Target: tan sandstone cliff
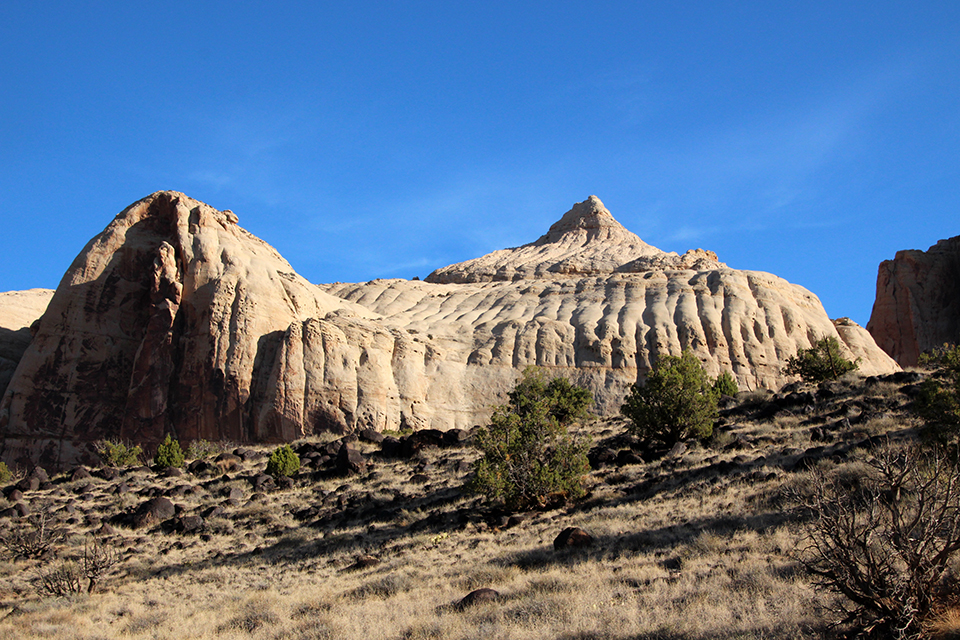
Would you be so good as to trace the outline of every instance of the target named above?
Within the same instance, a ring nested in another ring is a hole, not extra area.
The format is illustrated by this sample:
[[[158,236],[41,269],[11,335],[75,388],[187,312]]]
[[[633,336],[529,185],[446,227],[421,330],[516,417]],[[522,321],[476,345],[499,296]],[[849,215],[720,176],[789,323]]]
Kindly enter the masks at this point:
[[[926,251],[908,250],[897,252],[894,260],[882,261],[878,271],[876,300],[867,328],[879,346],[904,367],[916,365],[920,354],[945,343],[960,344],[960,236],[940,241]]]
[[[629,385],[641,378],[658,357],[692,348],[712,376],[729,369],[744,387],[776,387],[789,380],[781,371],[784,360],[822,335],[835,335],[867,375],[898,369],[863,329],[847,321],[830,322],[816,295],[767,273],[728,269],[711,251],[693,250],[681,256],[656,249],[622,227],[595,196],[575,206],[538,241],[437,270],[426,281],[378,280],[362,284],[310,285],[269,246],[237,226],[237,217],[174,192],[158,192],[127,208],[78,255],[50,303],[0,407],[4,460],[32,459],[51,466],[84,457],[92,440],[114,436],[153,446],[169,431],[182,440],[287,441],[321,430],[469,427],[485,420],[527,365],[543,366],[593,390],[598,413],[615,414]]]
[[[183,440],[289,441],[317,429],[354,427],[361,422],[388,426],[382,415],[391,408],[401,411],[392,368],[404,365],[405,338],[377,325],[376,314],[326,293],[301,278],[274,249],[238,226],[236,217],[174,192],[158,192],[126,208],[83,250],[66,273],[43,316],[0,405],[0,431],[4,460],[32,460],[53,466],[89,455],[88,443],[103,438],[119,438],[153,446],[169,431]]]
[[[442,350],[449,367],[475,385],[477,378],[499,384],[529,364],[548,368],[592,389],[599,413],[616,413],[629,385],[641,378],[659,357],[689,349],[698,355],[712,376],[728,369],[744,388],[777,388],[792,379],[782,374],[783,361],[822,336],[838,337],[848,357],[861,359],[861,371],[867,375],[898,370],[896,363],[878,348],[865,330],[846,318],[835,323],[828,318],[818,298],[805,289],[767,273],[729,269],[711,251],[693,250],[680,256],[655,249],[621,226],[595,195],[571,208],[544,236],[530,244],[436,270],[425,281],[377,280],[368,283],[325,285],[326,290],[382,314],[384,322],[429,338]]]

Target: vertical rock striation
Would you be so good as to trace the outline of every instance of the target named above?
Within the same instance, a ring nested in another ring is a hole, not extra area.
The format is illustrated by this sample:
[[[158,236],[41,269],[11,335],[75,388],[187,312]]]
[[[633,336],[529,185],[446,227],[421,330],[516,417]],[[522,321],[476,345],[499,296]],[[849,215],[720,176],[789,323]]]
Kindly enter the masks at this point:
[[[940,241],[926,251],[914,250],[899,251],[893,260],[884,261],[879,265],[876,298],[867,329],[879,346],[902,366],[915,366],[921,353],[946,343],[960,344],[960,236]]]
[[[884,373],[898,368],[863,329],[847,321],[831,322],[814,294],[768,273],[728,269],[712,252],[697,249],[681,255],[659,251],[622,227],[595,196],[577,204],[535,242],[436,270],[426,281],[376,280],[362,284],[312,285],[299,276],[274,249],[238,226],[236,217],[175,192],[158,192],[126,208],[84,249],[67,272],[40,321],[0,404],[0,456],[7,461],[35,461],[53,467],[88,456],[90,442],[115,437],[153,448],[169,432],[184,441],[284,442],[320,431],[468,428],[487,419],[527,365],[543,366],[592,390],[598,414],[616,414],[629,385],[644,377],[659,357],[692,349],[713,376],[730,370],[744,388],[776,387],[788,380],[780,366],[787,358],[826,334],[839,338],[848,357],[861,359],[863,373]]]

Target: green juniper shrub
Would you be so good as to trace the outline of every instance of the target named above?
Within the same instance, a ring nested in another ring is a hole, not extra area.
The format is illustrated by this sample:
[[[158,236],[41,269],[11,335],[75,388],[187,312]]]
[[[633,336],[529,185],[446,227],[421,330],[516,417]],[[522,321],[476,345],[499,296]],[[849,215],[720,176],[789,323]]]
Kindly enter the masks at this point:
[[[269,458],[266,468],[266,473],[276,478],[292,476],[298,472],[300,467],[300,460],[298,455],[293,450],[288,443],[279,447],[272,452]]]
[[[533,410],[534,405],[546,403],[549,413],[565,426],[577,420],[583,420],[589,417],[588,409],[594,399],[588,389],[574,385],[565,377],[558,377],[548,380],[545,371],[537,367],[531,366],[525,369],[515,387],[508,395],[513,410],[523,417]]]
[[[690,351],[684,350],[680,356],[665,356],[658,360],[642,385],[633,384],[621,408],[621,413],[631,421],[629,430],[643,440],[657,440],[669,447],[681,440],[693,437],[705,439],[711,436],[717,415],[717,405],[718,395],[698,358]]]
[[[12,479],[12,473],[9,469],[5,462],[0,462],[0,484],[4,484],[8,482]]]
[[[920,392],[914,403],[914,410],[926,423],[924,435],[933,441],[945,444],[960,435],[960,346],[945,344],[931,352],[921,355],[920,362],[922,366],[934,369],[933,374],[921,383]]]
[[[716,379],[713,384],[713,389],[718,395],[729,396],[736,396],[739,391],[738,385],[735,379],[729,371],[723,371]]]
[[[843,358],[839,341],[834,336],[826,336],[815,341],[814,345],[808,349],[799,349],[795,356],[788,358],[785,370],[786,375],[796,375],[806,382],[817,383],[828,380],[836,380],[846,373],[858,369],[859,360],[851,361]]]
[[[167,434],[166,438],[158,447],[156,455],[154,457],[154,465],[158,467],[182,467],[184,463],[185,457],[178,440],[173,439],[171,435]]]
[[[125,467],[140,464],[142,452],[141,447],[127,444],[117,440],[101,440],[94,443],[94,448],[101,460],[102,464],[113,467]]]
[[[487,495],[491,499],[501,501],[508,510],[521,510],[542,507],[560,499],[574,499],[583,496],[582,478],[589,470],[587,455],[590,440],[571,437],[566,424],[585,414],[593,398],[588,390],[573,386],[568,382],[547,381],[542,371],[528,367],[510,395],[510,403],[496,407],[489,425],[478,430],[475,443],[484,455],[475,463],[475,475],[466,487],[470,491]]]

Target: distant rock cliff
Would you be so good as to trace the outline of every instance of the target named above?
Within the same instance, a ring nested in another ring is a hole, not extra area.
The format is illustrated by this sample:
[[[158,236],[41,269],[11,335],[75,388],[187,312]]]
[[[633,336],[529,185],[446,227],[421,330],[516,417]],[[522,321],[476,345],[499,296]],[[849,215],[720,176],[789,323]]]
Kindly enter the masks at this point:
[[[731,370],[744,388],[776,387],[790,379],[781,372],[784,360],[823,335],[839,337],[849,358],[860,358],[863,373],[885,373],[898,368],[863,329],[848,321],[832,323],[814,294],[768,273],[728,269],[711,251],[693,250],[681,256],[656,249],[622,227],[595,196],[576,205],[536,242],[437,270],[425,281],[377,280],[363,284],[311,285],[268,245],[237,226],[237,217],[174,192],[158,192],[128,207],[78,255],[50,303],[0,405],[1,456],[7,460],[35,460],[53,466],[88,455],[88,443],[106,437],[128,439],[151,447],[171,432],[181,439],[281,442],[324,430],[469,427],[486,420],[527,365],[540,365],[592,389],[600,414],[615,414],[629,385],[643,377],[657,358],[691,348],[712,375]]]
[[[8,385],[18,364],[32,339],[30,327],[44,312],[54,292],[48,289],[31,289],[31,290],[0,293],[0,396],[1,398]]]
[[[904,367],[917,365],[919,354],[945,343],[960,344],[960,236],[940,241],[926,251],[908,250],[897,252],[895,258],[881,263],[878,274],[876,299],[867,328],[879,346]]]

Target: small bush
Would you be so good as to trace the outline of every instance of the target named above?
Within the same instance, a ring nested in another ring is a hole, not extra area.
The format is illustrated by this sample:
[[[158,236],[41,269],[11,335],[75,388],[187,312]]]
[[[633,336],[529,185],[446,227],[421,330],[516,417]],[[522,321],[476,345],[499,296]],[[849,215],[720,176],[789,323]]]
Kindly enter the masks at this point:
[[[187,459],[194,460],[206,459],[220,453],[222,448],[216,443],[212,443],[206,440],[202,439],[191,442],[188,446],[185,455]]]
[[[288,444],[277,448],[270,455],[266,468],[266,473],[276,478],[292,476],[298,472],[300,467],[300,461],[299,457]]]
[[[511,403],[496,408],[489,425],[478,430],[475,442],[484,455],[475,463],[475,475],[466,488],[472,492],[485,494],[492,499],[502,501],[509,510],[520,510],[543,506],[555,499],[580,497],[583,493],[582,478],[590,470],[586,455],[590,441],[572,438],[563,423],[585,414],[592,397],[588,390],[571,386],[569,382],[546,381],[542,372],[528,367],[510,395]]]
[[[705,439],[711,436],[717,415],[717,394],[697,357],[691,352],[686,350],[679,356],[666,356],[657,361],[643,385],[632,385],[620,412],[632,422],[629,430],[642,439],[654,439],[670,446],[681,440],[692,437]]]
[[[0,462],[0,484],[4,484],[8,482],[12,479],[13,475],[9,469],[5,462]]]
[[[944,345],[930,353],[923,354],[920,359],[921,365],[934,368],[934,373],[921,384],[920,392],[914,404],[914,410],[926,423],[925,435],[936,441],[946,443],[960,435],[960,346]]]
[[[166,438],[158,447],[157,453],[154,457],[154,465],[160,467],[183,467],[185,458],[178,440],[173,439],[171,435],[167,434]]]
[[[736,396],[739,392],[739,388],[735,379],[729,371],[723,371],[714,382],[713,389],[718,395],[729,396]]]
[[[786,375],[796,375],[806,382],[817,383],[828,380],[837,380],[846,373],[857,369],[859,361],[851,361],[842,357],[840,343],[835,337],[827,336],[816,341],[810,349],[799,349],[796,355],[787,359],[785,371]]]
[[[125,467],[140,464],[141,460],[142,450],[139,446],[128,445],[120,441],[106,440],[102,440],[95,443],[94,447],[103,464],[107,466],[118,467]]]

